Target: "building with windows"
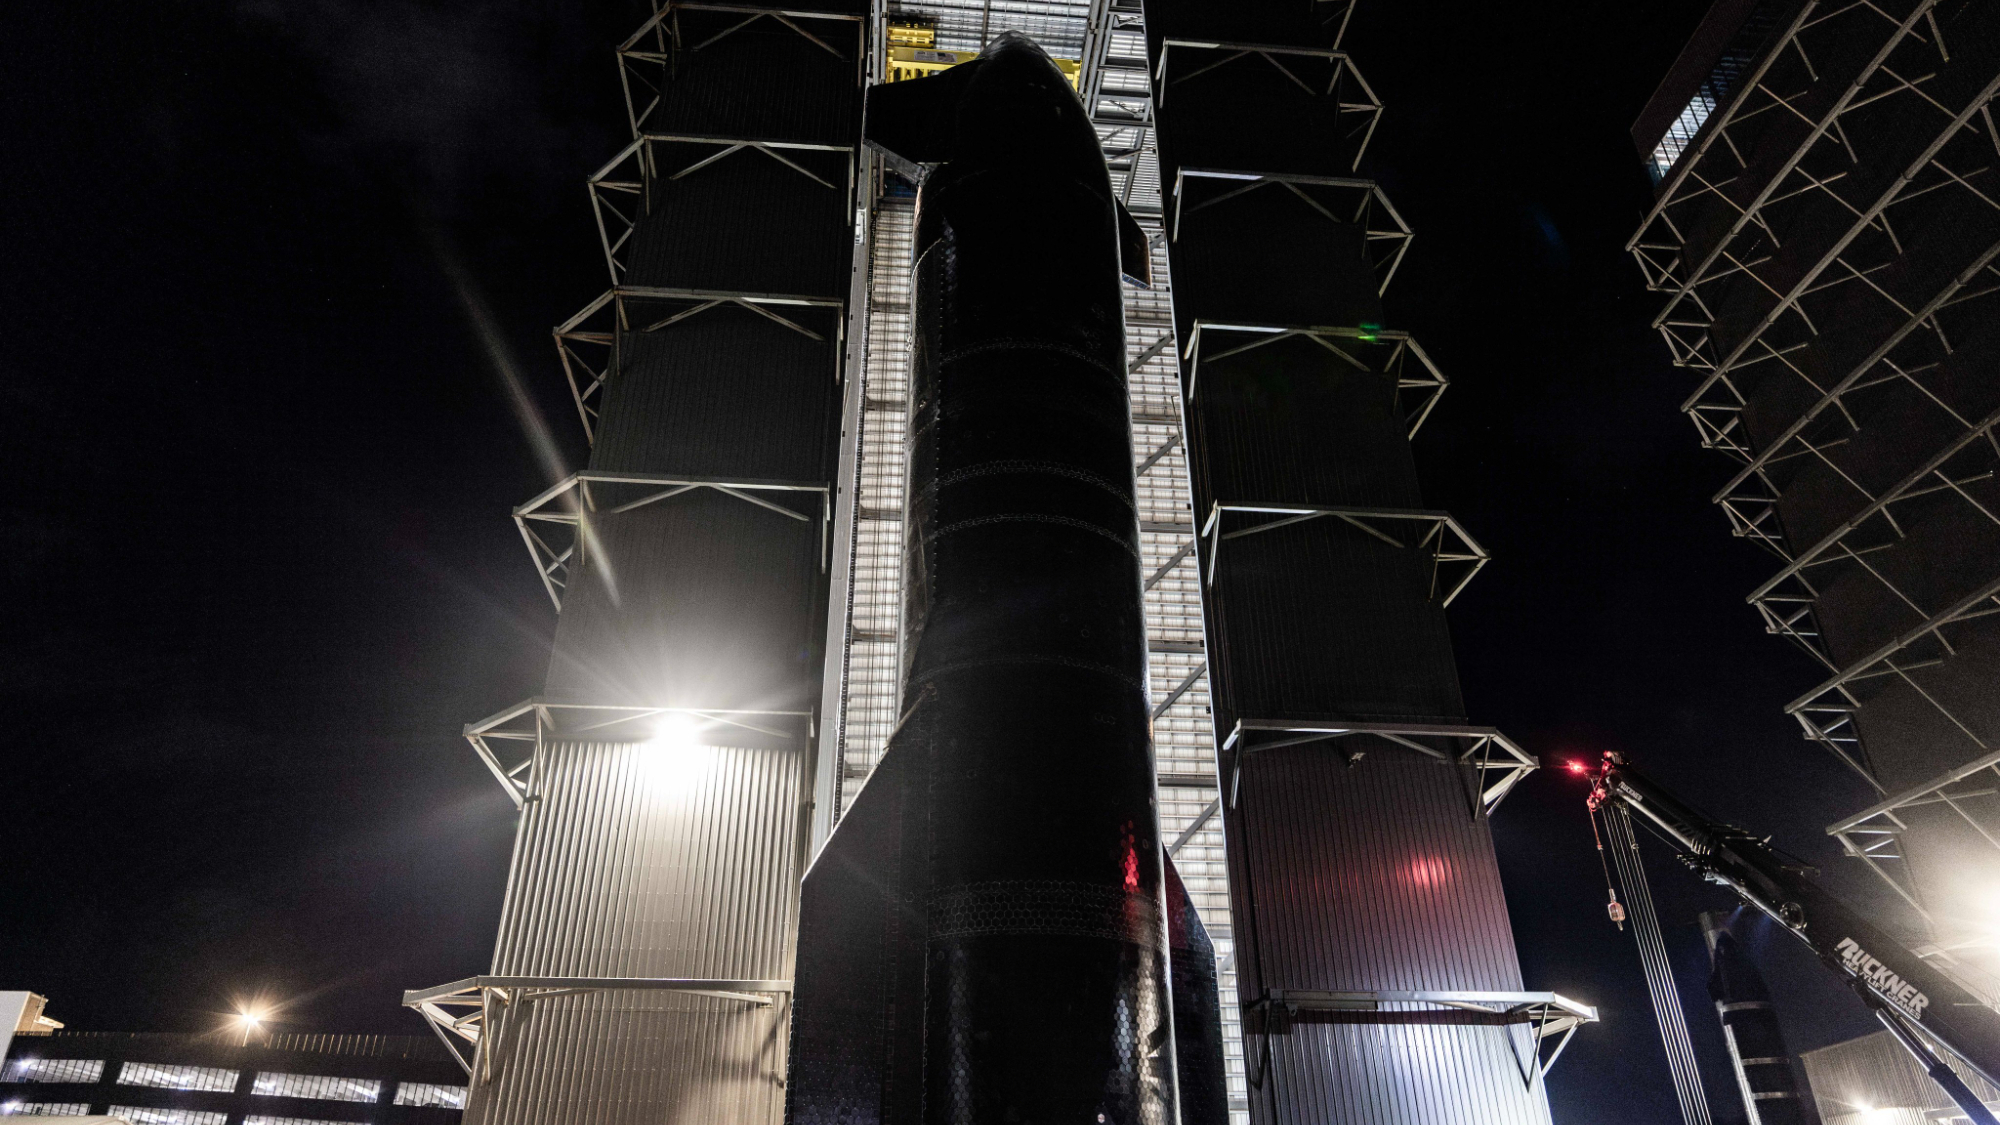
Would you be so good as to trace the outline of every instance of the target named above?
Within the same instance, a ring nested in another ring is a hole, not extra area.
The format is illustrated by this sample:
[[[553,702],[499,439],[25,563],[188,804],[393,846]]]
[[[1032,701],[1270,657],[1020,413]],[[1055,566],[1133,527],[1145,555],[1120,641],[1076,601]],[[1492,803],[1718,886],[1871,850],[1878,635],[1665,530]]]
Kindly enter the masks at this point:
[[[1443,612],[1488,555],[1449,514],[1421,507],[1409,441],[1447,385],[1418,342],[1384,322],[1379,306],[1412,233],[1367,171],[1367,146],[1382,109],[1343,42],[1351,4],[960,0],[665,1],[618,50],[632,140],[589,179],[608,285],[554,334],[590,451],[589,465],[515,508],[513,520],[560,618],[545,692],[466,727],[467,740],[522,812],[496,952],[487,972],[404,996],[459,1050],[473,1077],[467,1112],[479,1125],[573,1121],[763,1125],[782,1111],[798,880],[880,759],[898,719],[914,190],[859,141],[864,88],[953,66],[1008,29],[1034,37],[1071,78],[1098,131],[1117,193],[1150,237],[1153,285],[1124,291],[1160,832],[1216,947],[1231,1120],[1269,1122],[1345,1107],[1379,1120],[1546,1121],[1543,1062],[1592,1011],[1522,987],[1485,819],[1536,759],[1463,713]]]
[[[31,1116],[112,1115],[134,1125],[456,1125],[465,1101],[466,1074],[439,1042],[426,1037],[278,1034],[245,1044],[224,1035],[63,1033],[16,1038],[0,1070],[0,1114]]]
[[[1657,181],[1657,196],[1629,247],[1662,302],[1655,323],[1691,384],[1683,407],[1703,444],[1728,458],[1734,471],[1714,497],[1735,533],[1770,552],[1771,576],[1746,596],[1771,634],[1787,639],[1821,670],[1821,681],[1786,707],[1803,731],[1866,781],[1879,798],[1828,829],[1902,897],[1936,960],[1979,994],[1998,998],[1990,900],[2000,885],[2000,690],[2000,263],[2000,136],[1993,99],[2000,90],[2000,5],[1987,0],[1902,0],[1853,6],[1808,0],[1717,0],[1635,126],[1634,141]]]

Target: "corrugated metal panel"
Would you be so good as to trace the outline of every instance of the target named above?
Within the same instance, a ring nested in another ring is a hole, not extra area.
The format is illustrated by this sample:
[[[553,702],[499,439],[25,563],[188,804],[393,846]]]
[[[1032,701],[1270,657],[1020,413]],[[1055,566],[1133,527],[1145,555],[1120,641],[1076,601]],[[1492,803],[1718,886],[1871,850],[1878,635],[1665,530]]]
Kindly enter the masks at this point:
[[[1521,981],[1491,839],[1460,771],[1382,743],[1351,767],[1343,754],[1324,744],[1268,750],[1249,756],[1231,823],[1237,844],[1231,854],[1239,907],[1240,994],[1247,1005],[1273,989],[1348,991],[1433,990],[1520,991]],[[1349,1013],[1301,1013],[1284,1034],[1250,1034],[1256,1119],[1277,1122],[1367,1121],[1378,1124],[1455,1121],[1540,1123],[1549,1120],[1541,1089],[1523,1080],[1531,1043],[1522,1028],[1333,1022]]]
[[[1961,1116],[1945,1094],[1886,1030],[1801,1055],[1823,1125],[1928,1125],[1944,1116]],[[2000,1102],[2000,1092],[1958,1064],[1952,1067],[1987,1105]]]
[[[1433,594],[1430,556],[1415,547],[1395,548],[1349,525],[1321,518],[1224,543],[1215,571],[1214,656],[1227,673],[1222,685],[1223,719],[1400,718],[1451,721],[1464,715],[1443,607]]]
[[[1239,803],[1225,814],[1239,997],[1254,1005],[1268,990],[1520,990],[1519,972],[1490,841],[1470,777],[1410,750],[1353,738],[1247,754]],[[1463,707],[1429,551],[1385,543],[1352,526],[1321,518],[1222,542],[1206,604],[1216,729],[1227,730],[1236,718],[1461,721]],[[1420,510],[1416,471],[1382,341],[1288,338],[1220,356],[1257,338],[1203,332],[1197,392],[1186,408],[1196,522],[1206,520],[1212,502],[1271,502]],[[1400,1013],[1307,1013],[1245,1035],[1252,1122],[1546,1122],[1549,1116],[1524,1029],[1394,1021]],[[1173,244],[1180,343],[1190,347],[1196,319],[1362,329],[1379,315],[1361,238],[1286,190],[1263,187],[1182,217],[1185,235]],[[1372,118],[1354,115],[1323,85],[1307,94],[1293,74],[1177,47],[1164,64],[1171,95],[1158,110],[1162,190],[1171,193],[1176,167],[1347,175]],[[1297,7],[1148,0],[1149,57],[1158,64],[1165,38],[1335,47],[1338,30]],[[1237,516],[1228,531],[1256,522]]]
[[[545,694],[554,699],[582,702],[764,710],[805,710],[816,697],[821,626],[820,516],[797,520],[710,490],[699,490],[628,513],[598,516],[582,567],[574,567],[557,633]]]
[[[808,19],[795,21],[822,42],[816,43],[772,18],[747,18],[740,12],[681,8],[671,16],[687,48],[674,53],[658,107],[639,124],[648,133],[843,145],[854,144],[859,119],[861,22]],[[861,4],[841,4],[822,8],[863,14]],[[647,92],[634,90],[643,108]]]
[[[781,315],[820,335],[816,340],[743,307],[731,305],[709,309],[657,330],[619,333],[619,365],[608,386],[592,456],[592,469],[711,476],[742,480],[821,481],[830,478],[838,437],[839,387],[835,380],[837,319],[831,310],[785,307]],[[635,330],[692,308],[693,303],[630,302]]]
[[[1183,184],[1176,249],[1184,278],[1176,293],[1176,308],[1183,317],[1242,323],[1353,326],[1382,323],[1379,280],[1367,265],[1364,228],[1332,219],[1322,206],[1285,185],[1269,184],[1244,192],[1240,181],[1192,181]],[[1265,251],[1248,260],[1239,249],[1249,244]]]
[[[784,979],[790,976],[794,896],[801,839],[802,760],[798,749],[663,746],[650,743],[554,742],[540,752],[523,821],[492,971],[519,975]],[[483,1046],[498,1062],[498,1081],[475,1087],[467,1119],[491,1125],[550,1125],[573,1122],[768,1125],[782,1105],[786,1004],[761,1008],[731,1000],[640,992],[612,992],[543,999]]]
[[[1196,504],[1204,513],[1209,502],[1283,501],[1395,508],[1422,506],[1405,422],[1397,405],[1396,379],[1380,372],[1362,371],[1309,339],[1295,338],[1258,347],[1231,358],[1201,363],[1191,415],[1191,442],[1203,452],[1196,480]],[[1217,354],[1243,345],[1245,337],[1204,337],[1204,353]],[[1358,357],[1376,358],[1349,345]]]
[[[1319,744],[1264,750],[1248,755],[1234,816],[1246,846],[1233,858],[1252,914],[1241,923],[1257,937],[1241,954],[1253,988],[1345,990],[1520,990],[1521,983],[1501,885],[1485,820],[1473,816],[1468,780],[1460,771],[1383,742],[1367,747],[1367,757],[1350,767],[1345,754],[1363,746]]]
[[[658,142],[649,147],[659,175],[649,183],[651,214],[637,225],[624,281],[636,285],[836,297],[845,296],[852,246],[848,212],[851,153],[794,149],[771,151],[706,144]]]

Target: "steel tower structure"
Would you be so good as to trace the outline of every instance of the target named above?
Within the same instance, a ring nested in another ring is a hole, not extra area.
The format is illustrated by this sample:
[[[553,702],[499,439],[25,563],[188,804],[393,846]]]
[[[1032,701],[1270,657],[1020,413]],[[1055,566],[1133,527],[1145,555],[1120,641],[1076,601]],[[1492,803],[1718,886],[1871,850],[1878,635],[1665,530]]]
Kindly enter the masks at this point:
[[[2000,754],[2000,478],[2000,142],[1992,102],[2000,88],[2000,5],[1986,0],[1903,0],[1850,6],[1809,0],[1725,0],[1715,5],[1633,130],[1658,184],[1657,198],[1629,247],[1664,304],[1655,321],[1676,360],[1699,380],[1683,406],[1704,445],[1731,457],[1737,469],[1715,496],[1737,534],[1771,551],[1779,568],[1748,596],[1769,632],[1791,640],[1824,669],[1825,680],[1787,706],[1804,732],[1864,778],[1882,799],[1828,829],[1907,900],[1929,928],[1940,959],[1991,1000],[1991,918],[1967,907],[2000,886],[2000,806],[1993,797]]]
[[[590,466],[518,508],[513,517],[561,619],[546,693],[466,727],[472,746],[524,811],[491,973],[407,995],[473,1072],[469,1125],[563,1120],[772,1122],[780,1110],[798,878],[871,772],[897,720],[914,192],[857,142],[862,87],[953,65],[1006,29],[1030,34],[1073,73],[1124,202],[1151,236],[1154,286],[1124,290],[1161,834],[1214,943],[1222,1004],[1230,1118],[1273,1122],[1360,1097],[1384,1120],[1543,1121],[1544,1055],[1592,1012],[1547,994],[1522,993],[1483,817],[1535,762],[1500,733],[1464,722],[1441,612],[1487,556],[1446,514],[1419,509],[1407,441],[1446,383],[1408,335],[1381,327],[1376,303],[1411,235],[1383,194],[1353,172],[1381,108],[1340,47],[1346,4],[1288,23],[1264,2],[1213,28],[1139,0],[729,1],[663,4],[619,52],[634,140],[589,180],[612,287],[554,333],[582,425],[593,440]],[[1268,284],[1231,297],[1246,264],[1297,236],[1304,290],[1273,304]],[[1236,151],[1212,148],[1217,115],[1253,124]],[[1298,387],[1295,402],[1244,406],[1274,383]],[[1326,671],[1289,679],[1281,666],[1304,659]],[[1197,292],[1175,296],[1171,272],[1186,271]],[[1160,132],[1179,152],[1162,178]]]
[[[1166,246],[1176,286],[1172,310],[1205,621],[1236,957],[1253,1121],[1547,1121],[1536,1031],[1478,1025],[1530,1019],[1570,1029],[1592,1013],[1548,994],[1524,994],[1485,816],[1536,762],[1496,730],[1467,722],[1445,624],[1445,608],[1487,560],[1487,552],[1447,513],[1422,508],[1409,439],[1435,407],[1445,381],[1409,334],[1385,326],[1381,303],[1411,236],[1382,189],[1362,172],[1383,107],[1344,45],[1351,4],[1146,2]],[[1438,1010],[1436,999],[1485,997],[1495,1011],[1484,1020]]]
[[[618,51],[633,141],[589,180],[611,286],[554,332],[591,450],[588,466],[521,505],[513,516],[559,615],[545,693],[466,728],[468,740],[522,810],[491,973],[405,995],[463,1055],[471,1076],[467,1120],[483,1124],[573,1121],[766,1125],[782,1111],[795,900],[807,853],[843,397],[853,381],[858,189],[866,180],[856,147],[869,40],[866,8],[843,0],[804,0],[783,7],[699,2],[660,7]]]

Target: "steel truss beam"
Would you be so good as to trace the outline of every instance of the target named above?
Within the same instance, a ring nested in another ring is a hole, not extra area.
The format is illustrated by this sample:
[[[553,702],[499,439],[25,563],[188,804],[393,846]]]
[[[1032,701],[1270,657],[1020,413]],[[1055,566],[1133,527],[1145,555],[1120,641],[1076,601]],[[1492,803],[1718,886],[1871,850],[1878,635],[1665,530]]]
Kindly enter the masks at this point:
[[[1783,570],[1748,595],[1747,600],[1760,611],[1768,632],[1794,640],[1831,670],[1838,669],[1814,622],[1813,607],[1820,593],[1811,570],[1845,562],[1859,568],[1920,616],[1929,616],[1909,593],[1890,580],[1878,564],[1881,553],[1898,548],[1904,536],[1904,522],[1896,516],[1895,505],[1926,496],[1946,493],[1970,507],[1977,516],[2000,526],[2000,516],[1967,492],[1965,486],[2000,475],[2000,409],[1982,418],[1968,423],[1953,410],[1952,417],[1964,427],[1957,436],[1915,470],[1876,495],[1845,477],[1870,502],[1817,542],[1795,554]]]
[[[1993,191],[1973,181],[1992,164],[1989,105],[2000,85],[1999,77],[1960,106],[1941,105],[1923,85],[1950,56],[1930,19],[1934,0],[1894,4],[1804,5],[1742,89],[1706,126],[1694,149],[1679,160],[1638,234],[1628,244],[1652,287],[1670,295],[1656,322],[1678,363],[1705,372],[1703,382],[1684,404],[1704,443],[1745,461],[1751,470],[1792,453],[1789,434],[1760,453],[1752,449],[1738,422],[1746,397],[1736,377],[1762,363],[1781,363],[1812,383],[1787,357],[1811,341],[1855,284],[1871,289],[1910,318],[1906,334],[1920,325],[1951,345],[1936,315],[1956,298],[1949,290],[1916,313],[1876,287],[1869,276],[1904,255],[1892,208],[1939,190],[1965,191],[1996,207]],[[1745,201],[1730,192],[1750,165],[1736,133],[1770,125],[1767,115],[1803,117],[1794,104],[1820,80],[1812,57],[1838,41],[1869,33],[1872,25],[1885,37],[1877,52],[1810,128],[1776,173]],[[1857,195],[1855,170],[1866,160],[1843,125],[1846,116],[1891,96],[1937,112],[1941,123],[1914,160],[1879,192]],[[1827,199],[1851,219],[1843,233],[1813,261],[1779,276],[1773,263],[1780,249],[1775,231],[1785,228],[1794,209]],[[1752,329],[1724,353],[1710,335],[1720,287],[1746,278],[1775,298]],[[1683,231],[1719,198],[1735,213],[1729,228],[1697,261],[1688,256]],[[1822,402],[1804,421],[1809,422],[1885,359],[1879,354],[1830,388],[1813,385]],[[1762,522],[1752,519],[1738,528],[1755,539]]]
[[[1786,711],[1799,721],[1807,737],[1826,746],[1880,792],[1882,788],[1867,765],[1852,719],[1863,703],[1856,687],[1869,679],[1896,676],[1940,713],[1982,754],[1994,748],[1912,677],[1912,671],[1941,664],[1957,653],[1945,633],[1945,627],[2000,613],[2000,578],[1995,578],[1866,656],[1837,671],[1835,675],[1787,705]]]
[[[1432,596],[1448,606],[1492,557],[1448,513],[1437,511],[1292,504],[1215,501],[1199,535],[1210,545],[1205,583],[1212,587],[1219,564],[1220,545],[1225,541],[1267,532],[1281,527],[1322,518],[1336,519],[1398,549],[1430,549],[1433,561]],[[1235,514],[1278,517],[1230,530],[1224,529],[1225,516]],[[1423,529],[1420,537],[1406,543],[1399,526],[1413,523]],[[1454,568],[1455,574],[1447,574],[1446,567]]]
[[[697,721],[704,730],[733,730],[786,739],[811,739],[815,726],[812,712],[744,710],[628,704],[599,704],[550,700],[536,695],[463,727],[463,736],[519,808],[524,807],[533,787],[533,770],[550,738],[579,738],[587,736],[613,740],[641,741],[654,736],[660,718],[676,716]],[[525,753],[503,753],[497,744],[526,745]]]
[[[1152,212],[1161,204],[1150,192],[1134,192],[1144,179],[1158,180],[1157,144],[1153,131],[1153,110],[1149,67],[1146,59],[1144,19],[1139,0],[1099,0],[1093,6],[1092,27],[1099,30],[1080,85],[1083,102],[1097,131],[1119,198],[1129,210]]]
[[[835,298],[725,290],[704,290],[641,286],[614,286],[553,330],[554,341],[587,438],[593,445],[602,392],[616,367],[619,335],[635,332],[655,332],[719,307],[732,306],[746,309],[817,342],[827,342],[828,337],[774,310],[784,308],[826,308],[842,314],[846,302]],[[846,330],[845,315],[837,315],[832,348],[832,379],[838,384],[841,379]],[[662,302],[686,306],[664,318],[633,317],[633,305]]]
[[[1352,167],[1357,169],[1381,117],[1383,105],[1346,53],[1336,49],[1281,45],[1166,38],[1162,43],[1154,76],[1156,106],[1165,106],[1171,88],[1201,75],[1239,61],[1260,59],[1281,73],[1309,97],[1328,97],[1336,99],[1337,116],[1352,116],[1360,119],[1347,130],[1348,138],[1359,138]],[[1218,59],[1193,63],[1189,72],[1168,77],[1177,47],[1182,56],[1223,55]]]
[[[1925,386],[1924,376],[1934,373],[1951,356],[1953,339],[1963,340],[1980,322],[2000,315],[2000,299],[1980,300],[2000,296],[2000,242],[1994,243],[1915,311],[1909,309],[1872,284],[1866,289],[1895,307],[1907,319],[1880,345],[1850,369],[1762,450],[1747,455],[1745,466],[1711,498],[1728,513],[1735,535],[1752,539],[1788,559],[1775,511],[1783,487],[1771,475],[1777,465],[1806,456],[1822,459],[1867,498],[1873,500],[1827,453],[1858,432],[1857,411],[1850,409],[1848,398],[1896,381],[1907,382],[1916,393],[1940,406],[1964,426],[1969,424]],[[1790,358],[1800,347],[1771,357],[1819,391],[1811,377]],[[2000,212],[2000,200],[1988,199],[1989,204]]]
[[[1373,180],[1229,170],[1184,168],[1177,170],[1172,195],[1171,237],[1177,242],[1184,216],[1269,187],[1291,192],[1333,223],[1363,228],[1364,244],[1369,264],[1379,278],[1378,295],[1385,293],[1413,239],[1413,232]],[[1205,180],[1236,185],[1190,204],[1191,182]]]
[[[1193,404],[1203,359],[1214,362],[1286,339],[1307,338],[1359,371],[1383,373],[1395,379],[1399,401],[1407,390],[1423,395],[1414,405],[1402,400],[1409,436],[1414,437],[1448,386],[1448,380],[1416,341],[1406,332],[1385,329],[1241,323],[1195,319],[1183,354],[1187,375],[1187,402]],[[1246,335],[1254,338],[1211,354],[1205,346],[1209,337],[1224,333]],[[1408,361],[1412,356],[1417,361],[1414,369]]]
[[[1934,921],[1905,870],[1900,876],[1888,866],[1905,858],[1900,835],[1910,827],[1901,814],[1912,809],[1941,806],[1952,811],[1987,844],[2000,852],[2000,752],[1991,752],[1916,786],[1891,795],[1876,804],[1827,827],[1827,834],[1839,840],[1846,854],[1861,859],[1929,923]]]
[[[1546,1076],[1579,1026],[1600,1020],[1597,1009],[1551,992],[1425,991],[1337,991],[1273,989],[1256,1001],[1243,1004],[1246,1020],[1255,1012],[1267,1033],[1277,1033],[1303,1013],[1322,1013],[1318,1018],[1337,1023],[1484,1025],[1506,1027],[1526,1025],[1532,1033],[1532,1057],[1524,1059],[1515,1047],[1515,1059],[1527,1086]],[[1554,1048],[1544,1055],[1545,1043],[1554,1038]]]
[[[1948,492],[1988,522],[2000,521],[1966,486],[2000,473],[1999,414],[1967,418],[1949,405],[1942,380],[1955,349],[2000,311],[2000,242],[1916,250],[1911,227],[1940,204],[2000,215],[2000,136],[1991,113],[2000,78],[1983,70],[1947,93],[1945,68],[1972,66],[1983,45],[1946,43],[1932,0],[1839,4],[1805,0],[1734,96],[1716,109],[1690,149],[1675,162],[1642,226],[1627,245],[1652,287],[1668,296],[1655,322],[1678,364],[1700,371],[1701,382],[1683,404],[1705,446],[1725,451],[1742,465],[1713,497],[1737,534],[1782,558],[1783,568],[1749,595],[1769,631],[1799,644],[1832,674],[1787,707],[1807,738],[1824,746],[1881,792],[1862,745],[1855,716],[1880,679],[1897,676],[1986,755],[1987,745],[1912,673],[1952,659],[1954,626],[2000,610],[2000,578],[1943,607],[1910,592],[1888,564],[1907,539],[1907,501]],[[1864,484],[1840,459],[1876,400],[1886,393],[1927,402],[1948,415],[1954,433],[1920,465],[1886,488]],[[1840,665],[1822,636],[1814,607],[1835,576],[1873,583],[1909,609],[1912,628],[1858,661]],[[1785,491],[1807,467],[1853,488],[1857,511],[1810,545],[1788,541],[1779,514]],[[1896,853],[1892,806],[1835,826],[1847,850],[1888,879],[1883,863]],[[1782,380],[1804,403],[1777,434],[1752,440],[1742,414],[1763,380]],[[1828,347],[1844,319],[1881,319],[1883,331],[1854,356]],[[1886,109],[1904,121],[1893,133],[1857,115]],[[1714,329],[1725,313],[1740,334],[1719,340]],[[1841,48],[1855,61],[1836,71],[1831,62]],[[1921,912],[1912,892],[1889,880]]]
[[[1082,69],[1093,48],[1091,16],[1097,0],[1000,0],[898,0],[889,14],[892,18],[916,16],[934,21],[938,49],[977,52],[1004,30],[1017,30],[1035,39],[1051,56],[1079,63],[1077,90],[1084,90]]]
[[[490,1084],[498,1078],[504,1056],[503,1049],[533,1003],[556,998],[610,992],[655,991],[733,1000],[768,1009],[778,997],[791,995],[791,980],[721,980],[678,978],[616,978],[528,976],[476,976],[432,988],[404,991],[402,1005],[421,1014],[468,1077],[477,1075],[481,1084]],[[455,1039],[471,1046],[471,1058]]]
[[[640,222],[651,212],[653,186],[656,182],[678,180],[739,152],[760,153],[823,187],[852,196],[856,171],[854,146],[777,141],[746,138],[644,132],[589,177],[587,185],[612,286],[621,284],[627,271],[626,252]],[[787,156],[785,152],[832,152],[845,154],[846,185],[835,184]],[[673,145],[705,146],[721,149],[663,174],[658,146]]]
[[[1262,750],[1342,739],[1357,735],[1369,736],[1430,758],[1477,770],[1478,784],[1472,815],[1490,814],[1523,777],[1539,768],[1539,761],[1495,728],[1447,723],[1395,722],[1319,722],[1265,719],[1239,719],[1220,747],[1228,762],[1227,800],[1230,808],[1237,808],[1244,757]],[[1359,761],[1365,750],[1347,750],[1349,764]],[[1491,772],[1501,775],[1489,784],[1487,778]],[[1456,744],[1444,749],[1430,742]]]
[[[845,59],[850,56],[805,25],[810,21],[831,21],[837,23],[865,23],[867,16],[792,9],[767,5],[655,0],[655,13],[617,49],[620,77],[632,134],[638,138],[663,97],[665,72],[672,67],[677,50],[698,51],[752,24],[767,19],[784,26],[836,58]],[[678,20],[682,12],[703,12],[739,15],[744,18],[720,32],[689,45]],[[866,85],[868,57],[858,51],[855,55],[857,85]]]
[[[811,515],[761,497],[759,493],[817,493],[820,499],[820,571],[826,571],[831,517],[831,488],[825,484],[585,470],[574,473],[513,510],[512,516],[555,608],[561,610],[561,593],[595,537],[590,525],[593,516],[621,514],[700,490],[713,490],[796,521],[812,522]],[[571,528],[569,543],[558,548],[531,525],[559,525]],[[641,494],[625,500],[637,486]]]

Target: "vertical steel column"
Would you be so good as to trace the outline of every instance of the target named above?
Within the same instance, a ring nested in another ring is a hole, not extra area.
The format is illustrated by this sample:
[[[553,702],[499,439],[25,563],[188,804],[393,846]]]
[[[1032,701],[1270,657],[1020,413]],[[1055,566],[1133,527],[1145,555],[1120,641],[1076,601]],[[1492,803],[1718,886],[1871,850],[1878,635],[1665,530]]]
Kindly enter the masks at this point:
[[[1415,347],[1385,327],[1379,298],[1395,260],[1377,260],[1367,212],[1328,204],[1336,190],[1381,198],[1358,173],[1381,107],[1340,43],[1347,13],[1276,2],[1223,5],[1154,0],[1143,5],[1162,217],[1172,271],[1175,351],[1205,618],[1207,674],[1224,786],[1217,803],[1225,829],[1237,998],[1244,1015],[1249,1120],[1255,1125],[1347,1119],[1397,1123],[1466,1120],[1542,1125],[1549,1117],[1538,1071],[1518,1061],[1534,1046],[1526,1031],[1417,1023],[1393,1001],[1370,1013],[1290,1010],[1284,994],[1381,990],[1519,991],[1521,984],[1475,767],[1457,749],[1469,735],[1443,612],[1453,586],[1438,569],[1484,553],[1446,548],[1446,515],[1423,510],[1407,433],[1429,407],[1410,393],[1441,390],[1442,379],[1410,380],[1395,365]]]

